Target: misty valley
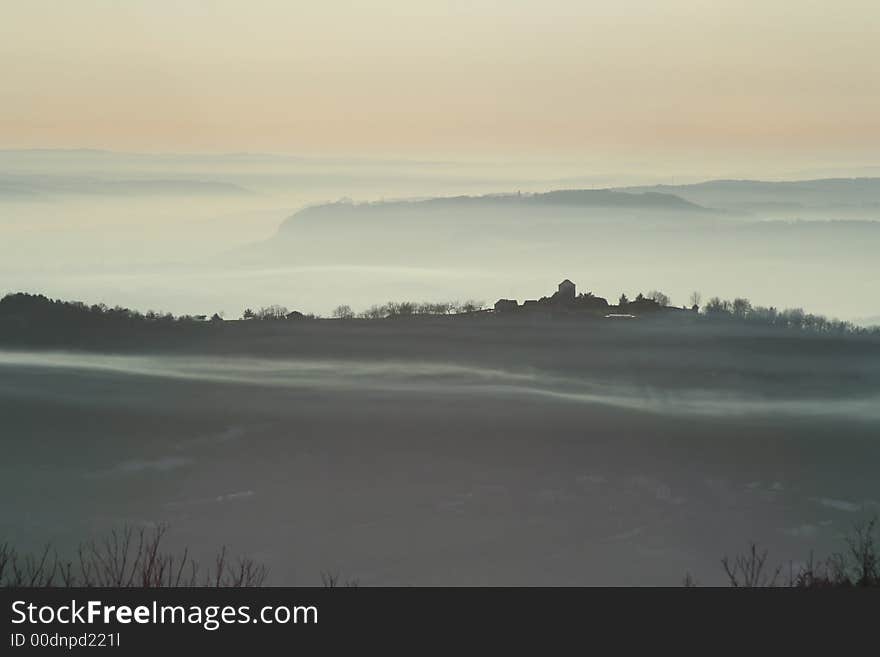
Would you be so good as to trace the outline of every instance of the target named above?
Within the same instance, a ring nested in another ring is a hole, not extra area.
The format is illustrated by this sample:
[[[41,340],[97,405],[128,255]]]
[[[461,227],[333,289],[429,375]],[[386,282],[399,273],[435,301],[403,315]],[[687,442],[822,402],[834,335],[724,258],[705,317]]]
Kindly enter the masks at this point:
[[[880,511],[875,465],[880,459],[880,334],[853,328],[829,331],[775,326],[678,309],[630,314],[578,312],[573,298],[552,295],[541,309],[332,319],[262,315],[246,320],[114,317],[112,309],[86,310],[42,299],[7,297],[0,305],[0,415],[3,419],[2,515],[21,549],[37,551],[49,539],[62,551],[121,527],[168,527],[167,543],[209,562],[219,544],[266,565],[270,584],[320,585],[327,572],[360,585],[679,585],[687,574],[701,584],[725,583],[719,559],[756,541],[781,563],[800,564],[810,553],[831,554],[854,524]]]
[[[726,180],[655,185],[645,175],[592,180],[572,164],[528,166],[229,155],[127,155],[110,151],[0,151],[0,445],[1,562],[23,564],[47,545],[63,560],[85,542],[123,531],[161,531],[167,550],[210,564],[220,545],[254,565],[255,581],[277,585],[356,583],[363,585],[664,585],[729,583],[721,558],[743,553],[753,541],[789,573],[802,573],[811,553],[820,559],[844,549],[852,528],[880,514],[880,317],[877,251],[880,244],[880,179]]]

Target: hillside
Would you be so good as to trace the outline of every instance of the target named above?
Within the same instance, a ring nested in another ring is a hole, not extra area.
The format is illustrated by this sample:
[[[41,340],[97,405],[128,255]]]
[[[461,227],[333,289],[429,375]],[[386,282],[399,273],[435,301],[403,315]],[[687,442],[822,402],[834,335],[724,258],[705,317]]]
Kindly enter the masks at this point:
[[[783,215],[792,218],[799,216],[805,218],[859,218],[880,219],[880,178],[830,178],[812,180],[775,182],[754,180],[717,180],[685,185],[660,185],[623,188],[619,191],[630,193],[658,193],[675,195],[692,203],[711,206],[737,212],[745,212],[773,217]]]
[[[598,239],[619,230],[630,232],[655,226],[676,229],[727,222],[723,213],[691,203],[673,195],[655,192],[634,194],[607,190],[560,190],[537,194],[510,194],[446,197],[361,203],[343,201],[312,206],[299,211],[283,222],[274,236],[265,242],[249,245],[232,254],[233,260],[257,263],[333,263],[343,260],[350,263],[392,263],[481,261],[485,263],[500,256],[524,256],[548,246],[568,248],[556,239],[565,233],[575,240]]]
[[[493,211],[499,211],[507,213],[532,215],[555,211],[567,212],[582,210],[581,218],[590,218],[595,210],[599,210],[606,216],[613,216],[615,211],[622,210],[664,213],[668,212],[712,215],[719,214],[714,210],[700,206],[669,193],[651,192],[632,193],[605,189],[557,190],[544,193],[441,197],[425,199],[383,201],[367,203],[338,202],[309,207],[297,213],[281,226],[281,232],[292,226],[312,219],[330,216],[359,218],[404,216],[413,220],[451,213],[477,212],[489,217]]]

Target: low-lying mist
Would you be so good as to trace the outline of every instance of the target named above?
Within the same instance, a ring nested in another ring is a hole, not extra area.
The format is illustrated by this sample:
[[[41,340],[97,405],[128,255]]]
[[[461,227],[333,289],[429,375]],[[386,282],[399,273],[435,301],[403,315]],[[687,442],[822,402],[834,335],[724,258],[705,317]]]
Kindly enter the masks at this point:
[[[533,330],[530,339],[540,350],[519,348],[520,361],[488,351],[480,339],[462,355],[471,362],[416,356],[427,338],[432,349],[454,353],[477,337],[432,332],[429,325],[408,331],[389,321],[336,333],[325,323],[315,323],[328,337],[322,345],[308,332],[283,332],[272,339],[320,354],[358,342],[366,352],[372,330],[387,336],[376,356],[260,356],[1,352],[0,399],[4,456],[0,463],[0,512],[8,538],[24,551],[52,541],[63,552],[80,541],[125,525],[145,528],[168,523],[170,547],[190,546],[194,557],[209,561],[219,544],[269,565],[272,584],[319,584],[321,571],[335,572],[364,584],[679,584],[686,571],[705,584],[722,583],[718,559],[756,539],[780,562],[835,549],[854,522],[880,509],[875,467],[879,457],[876,381],[826,394],[803,386],[796,361],[824,342],[800,339],[776,341],[784,393],[762,376],[743,375],[718,341],[716,382],[696,389],[674,365],[679,354],[661,341],[653,358],[635,348],[622,326],[617,349],[586,331],[583,342],[598,342],[594,351],[580,357],[560,332],[542,341]],[[840,378],[830,360],[811,360],[819,378]],[[385,359],[382,349],[395,343],[407,358]]]
[[[764,394],[745,385],[740,391],[726,386],[716,389],[690,388],[670,382],[667,386],[625,383],[614,380],[614,372],[606,371],[604,380],[593,379],[587,371],[576,377],[569,373],[541,371],[536,369],[496,369],[436,362],[292,359],[226,358],[84,354],[53,352],[0,351],[0,368],[64,369],[138,377],[321,391],[329,395],[334,391],[373,393],[394,393],[404,405],[411,396],[430,396],[471,397],[476,404],[481,397],[492,397],[512,402],[521,397],[547,398],[574,404],[599,405],[639,412],[685,416],[694,415],[717,417],[759,415],[810,416],[839,416],[867,421],[880,421],[880,390],[867,389],[855,396],[815,397],[804,398],[803,391],[794,386],[788,398]],[[4,388],[4,392],[13,396],[25,394],[23,387],[16,390]]]

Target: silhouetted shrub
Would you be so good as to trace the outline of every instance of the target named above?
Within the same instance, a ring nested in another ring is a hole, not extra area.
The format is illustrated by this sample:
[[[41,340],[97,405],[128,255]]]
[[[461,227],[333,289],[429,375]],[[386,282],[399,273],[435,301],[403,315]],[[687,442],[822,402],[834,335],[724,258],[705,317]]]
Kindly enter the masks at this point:
[[[329,589],[336,588],[359,588],[359,581],[356,579],[342,579],[342,576],[338,573],[330,571],[322,571],[321,576],[322,586]]]
[[[204,568],[189,555],[188,548],[176,553],[163,551],[162,543],[167,527],[161,526],[151,531],[126,527],[119,531],[114,530],[103,540],[84,543],[79,546],[74,559],[63,559],[48,545],[37,555],[20,555],[8,543],[0,544],[0,586],[13,587],[134,587],[140,588],[209,586],[214,587],[253,587],[263,585],[268,574],[266,567],[248,558],[230,559],[226,547],[221,548],[210,567]]]
[[[867,328],[856,326],[850,322],[828,318],[822,315],[810,314],[799,308],[778,310],[774,307],[753,306],[749,300],[744,298],[737,298],[732,301],[724,300],[714,297],[708,300],[703,308],[704,316],[711,318],[728,318],[753,324],[799,330],[815,333],[837,335],[880,335],[880,327]]]
[[[662,292],[657,290],[654,290],[645,295],[646,298],[654,301],[661,306],[665,307],[671,305],[671,300],[669,296]]]
[[[856,525],[849,536],[845,538],[846,550],[817,562],[812,555],[805,564],[797,567],[790,565],[786,574],[782,565],[771,568],[767,565],[768,554],[766,550],[759,550],[753,542],[747,551],[732,558],[725,555],[721,562],[730,586],[740,588],[789,586],[799,588],[858,587],[880,587],[880,547],[878,543],[878,518],[874,517],[867,521]],[[685,575],[684,586],[692,586],[696,583],[690,574]]]
[[[397,302],[391,301],[382,305],[374,305],[356,315],[359,319],[380,319],[406,317],[417,315],[450,315],[463,314],[481,311],[485,306],[485,302],[473,300],[468,300],[463,302],[456,301],[442,302]]]
[[[336,307],[333,311],[331,317],[339,319],[350,319],[354,317],[354,313],[349,305],[341,305]]]
[[[284,306],[274,304],[269,306],[261,308],[254,313],[256,319],[265,321],[278,320],[282,320],[286,319],[290,311]]]

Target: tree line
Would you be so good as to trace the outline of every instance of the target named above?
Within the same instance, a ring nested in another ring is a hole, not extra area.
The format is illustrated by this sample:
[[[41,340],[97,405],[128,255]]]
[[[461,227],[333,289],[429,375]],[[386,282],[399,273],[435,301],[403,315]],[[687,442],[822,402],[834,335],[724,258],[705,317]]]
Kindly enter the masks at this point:
[[[702,308],[703,314],[710,318],[727,318],[755,324],[793,329],[825,334],[865,334],[880,335],[880,327],[864,328],[845,320],[831,319],[825,316],[806,312],[800,308],[793,308],[781,310],[774,307],[754,306],[748,299],[739,297],[732,300],[723,300],[718,297],[712,297]]]
[[[13,293],[0,298],[0,329],[25,328],[29,326],[50,327],[54,325],[83,327],[102,326],[178,325],[204,322],[209,319],[216,322],[222,321],[222,315],[216,313],[212,316],[183,314],[176,316],[171,313],[150,310],[145,313],[118,305],[111,307],[102,303],[89,305],[82,302],[51,299],[41,294]],[[700,307],[701,295],[695,291],[690,298],[693,310],[699,311],[699,316],[708,319],[722,319],[829,335],[880,335],[880,326],[865,328],[844,320],[832,319],[820,314],[808,313],[800,308],[783,309],[754,305],[746,298],[738,297],[728,301],[714,296]],[[461,301],[432,302],[392,301],[356,312],[348,305],[339,305],[331,313],[330,318],[343,320],[358,319],[374,320],[414,316],[449,316],[479,312],[485,309],[484,302],[473,300]],[[269,305],[255,310],[247,308],[241,318],[265,321],[299,319],[320,319],[320,315],[291,311],[283,305]],[[661,307],[669,306],[669,297],[661,292],[653,291],[646,294],[639,294],[634,301],[651,300]],[[618,302],[623,307],[631,303],[623,294]]]
[[[354,318],[369,319],[378,319],[419,315],[453,315],[477,312],[484,309],[484,302],[472,300],[461,301],[432,302],[390,302],[380,305],[374,305],[356,315],[349,306],[345,305],[338,306],[332,313],[333,318],[348,319]]]
[[[339,305],[331,313],[330,317],[334,319],[382,319],[421,315],[450,315],[465,314],[484,310],[485,302],[470,300],[462,302],[458,301],[436,302],[416,302],[406,301],[398,302],[392,301],[379,305],[373,305],[362,311],[356,312],[348,305]],[[271,305],[257,309],[247,308],[242,315],[243,320],[263,320],[268,321],[288,319],[320,319],[321,315],[309,314],[304,314],[298,311],[289,311],[286,306],[278,305]]]
[[[832,318],[819,314],[809,313],[800,308],[779,309],[773,306],[753,305],[749,299],[742,297],[726,300],[716,296],[711,298],[702,307],[702,294],[694,291],[689,298],[692,310],[700,312],[703,317],[714,319],[730,319],[754,324],[805,331],[813,333],[841,335],[880,335],[880,326],[868,328],[856,325],[851,322]],[[662,307],[671,306],[671,301],[667,295],[656,290],[645,294],[639,294],[634,301],[650,300]],[[623,293],[618,300],[619,307],[624,308],[633,302]]]
[[[83,325],[99,321],[103,323],[130,324],[153,323],[169,324],[201,321],[205,316],[182,315],[176,316],[170,313],[150,310],[145,313],[118,305],[111,307],[102,303],[89,305],[79,301],[67,301],[49,298],[41,294],[13,293],[0,298],[0,318],[11,320],[15,319],[52,322],[60,322]]]

